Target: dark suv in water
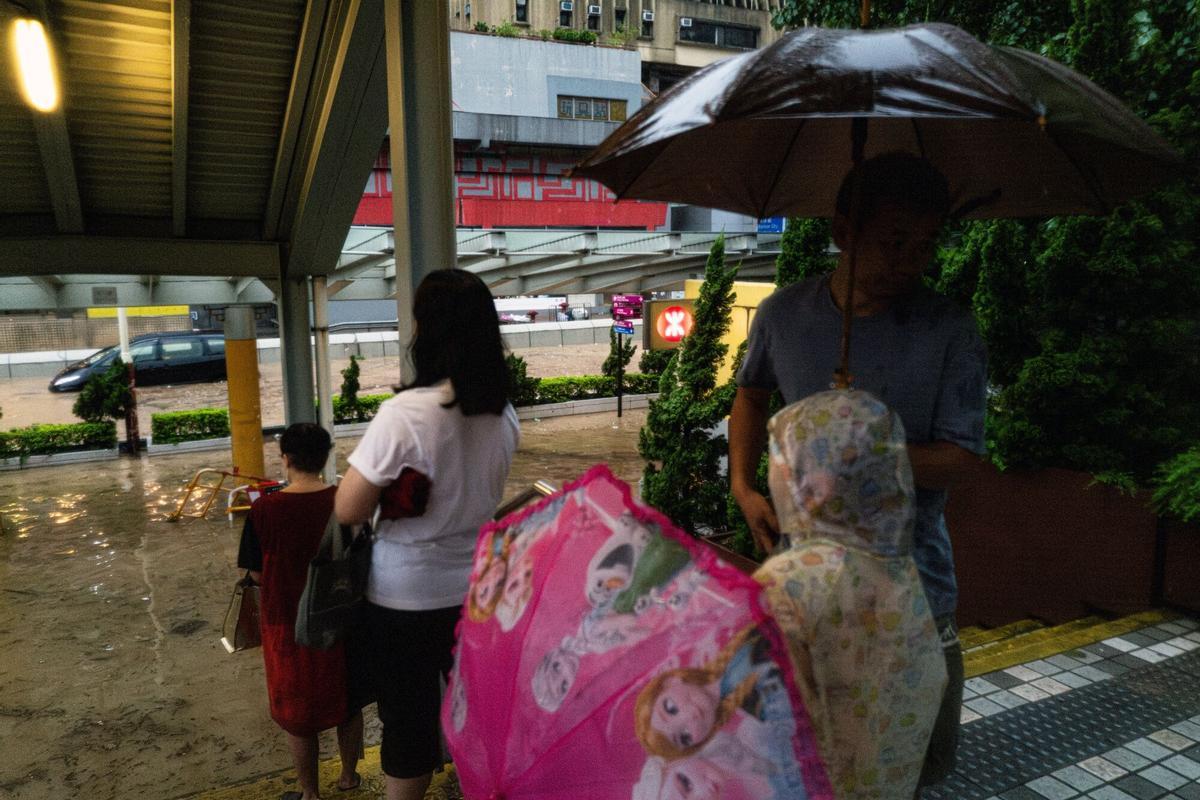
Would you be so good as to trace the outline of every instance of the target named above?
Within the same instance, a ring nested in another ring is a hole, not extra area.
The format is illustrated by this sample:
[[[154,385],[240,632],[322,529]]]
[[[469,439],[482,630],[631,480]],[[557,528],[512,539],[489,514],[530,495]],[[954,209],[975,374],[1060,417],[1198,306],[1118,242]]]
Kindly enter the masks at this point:
[[[139,335],[130,340],[129,351],[135,367],[136,383],[140,386],[174,383],[214,381],[226,379],[226,371],[224,339],[220,332],[169,332]],[[119,345],[100,350],[82,361],[67,366],[51,380],[49,390],[61,392],[79,390],[91,376],[104,372],[119,354]]]

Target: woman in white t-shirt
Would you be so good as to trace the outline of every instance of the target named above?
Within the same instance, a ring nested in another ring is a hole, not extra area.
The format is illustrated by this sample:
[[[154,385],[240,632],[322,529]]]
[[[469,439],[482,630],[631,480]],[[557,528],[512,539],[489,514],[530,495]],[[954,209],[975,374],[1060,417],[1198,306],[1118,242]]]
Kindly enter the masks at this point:
[[[439,730],[439,677],[450,673],[455,628],[467,588],[478,530],[499,504],[519,435],[518,419],[507,397],[508,375],[493,297],[478,276],[458,269],[430,272],[417,289],[414,302],[415,334],[410,349],[417,377],[382,406],[349,460],[351,466],[336,492],[335,513],[344,524],[370,519],[388,486],[406,487],[397,499],[390,488],[383,506],[409,515],[379,521],[367,594],[367,627],[383,731],[381,758],[389,800],[420,800],[441,757]]]

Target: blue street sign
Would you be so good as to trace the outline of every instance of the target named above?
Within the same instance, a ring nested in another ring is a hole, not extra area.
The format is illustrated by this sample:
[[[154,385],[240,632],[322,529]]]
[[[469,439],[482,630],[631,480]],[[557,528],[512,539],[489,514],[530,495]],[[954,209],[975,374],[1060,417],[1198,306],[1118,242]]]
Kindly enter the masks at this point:
[[[771,217],[773,218],[759,219],[757,226],[757,233],[780,233],[784,232],[785,226],[785,217]]]
[[[614,320],[613,325],[613,329],[617,334],[630,335],[634,335],[634,327],[632,323],[618,320]]]

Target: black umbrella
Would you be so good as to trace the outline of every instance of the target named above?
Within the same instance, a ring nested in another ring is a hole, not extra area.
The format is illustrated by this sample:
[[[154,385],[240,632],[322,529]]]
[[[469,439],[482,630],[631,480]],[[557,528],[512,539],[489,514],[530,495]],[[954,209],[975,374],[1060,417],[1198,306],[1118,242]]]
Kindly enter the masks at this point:
[[[1111,207],[1177,175],[1183,161],[1177,152],[1110,94],[1065,66],[1021,49],[987,46],[953,25],[927,24],[877,31],[808,28],[790,33],[766,48],[732,57],[700,70],[642,109],[586,158],[573,174],[602,181],[621,198],[665,200],[725,209],[753,216],[831,216],[838,186],[853,164],[851,128],[867,122],[863,157],[899,150],[925,157],[947,176],[961,216],[1006,217],[1106,213]]]
[[[958,28],[943,23],[875,31],[808,28],[787,34],[767,48],[728,58],[702,69],[647,105],[603,142],[572,173],[601,181],[622,198],[665,200],[725,209],[761,218],[776,216],[832,217],[839,185],[854,165],[874,155],[901,150],[926,158],[948,178],[957,217],[1005,217],[1099,214],[1178,175],[1183,158],[1113,96],[1065,66],[1021,49],[985,45]],[[847,386],[852,303],[847,301],[838,384]],[[855,253],[850,251],[850,291],[852,297]],[[857,189],[850,208],[857,209]]]

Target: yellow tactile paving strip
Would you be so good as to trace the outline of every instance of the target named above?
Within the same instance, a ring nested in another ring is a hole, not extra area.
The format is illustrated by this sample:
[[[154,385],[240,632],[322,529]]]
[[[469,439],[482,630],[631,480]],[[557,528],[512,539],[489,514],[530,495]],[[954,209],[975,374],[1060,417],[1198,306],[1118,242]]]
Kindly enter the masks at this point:
[[[961,645],[964,651],[987,646],[1023,634],[1044,628],[1045,625],[1034,620],[1021,620],[1016,622],[995,628],[987,629],[972,627],[961,629],[959,636]]]
[[[966,652],[964,656],[966,677],[973,677],[1062,653],[1171,619],[1175,615],[1152,610],[1108,622],[1093,616],[1050,628],[1029,619],[993,629],[965,628],[961,635]],[[367,748],[359,767],[364,781],[359,789],[349,792],[339,792],[334,788],[340,766],[335,758],[321,763],[321,781],[323,797],[341,800],[361,800],[383,797],[383,777],[379,762],[379,747]],[[283,792],[295,789],[294,774],[289,770],[238,786],[209,791],[190,796],[190,800],[277,800]],[[447,771],[435,775],[426,800],[454,800],[459,797],[453,777],[453,765],[447,765]]]
[[[1158,611],[1149,611],[1111,621],[1089,618],[1020,635],[991,647],[981,648],[964,654],[965,674],[969,678],[1059,654],[1171,619],[1175,615]]]

